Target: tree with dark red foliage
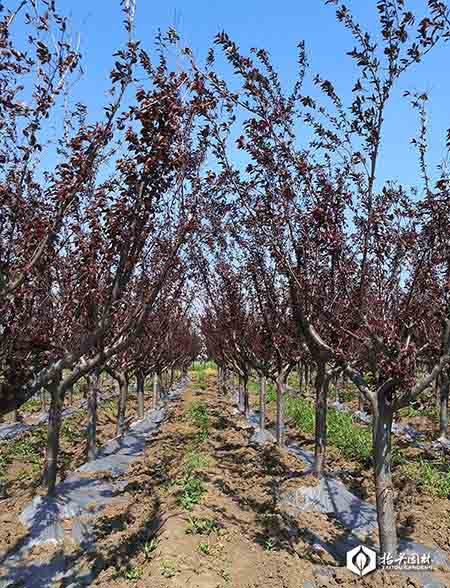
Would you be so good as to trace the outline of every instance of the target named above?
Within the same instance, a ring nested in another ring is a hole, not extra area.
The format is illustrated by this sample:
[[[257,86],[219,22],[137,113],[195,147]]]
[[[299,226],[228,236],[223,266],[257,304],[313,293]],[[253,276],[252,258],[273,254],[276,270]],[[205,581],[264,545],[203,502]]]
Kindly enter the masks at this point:
[[[126,51],[122,52],[111,75],[122,90],[131,74],[130,67],[138,62],[152,84],[148,89],[138,88],[135,105],[117,116],[117,125],[112,127],[113,106],[107,108],[108,118],[106,125],[84,126],[74,137],[63,142],[60,148],[64,159],[56,171],[53,183],[44,198],[60,200],[74,183],[78,191],[69,195],[77,205],[58,222],[58,235],[52,234],[52,250],[55,257],[47,263],[49,273],[58,272],[47,292],[58,285],[57,296],[60,301],[59,327],[65,331],[70,350],[61,351],[51,334],[43,333],[46,353],[19,362],[11,347],[17,314],[13,308],[24,307],[26,292],[34,293],[31,277],[9,292],[20,269],[7,269],[19,256],[19,239],[6,243],[2,251],[10,251],[8,258],[2,261],[5,288],[3,320],[4,346],[2,393],[2,411],[23,402],[65,370],[70,369],[72,382],[120,349],[151,307],[174,265],[177,253],[195,227],[196,210],[201,190],[200,171],[208,135],[197,124],[207,106],[198,95],[187,74],[170,72],[162,54],[156,68],[136,42],[130,42]],[[134,269],[146,251],[151,251],[154,275],[153,286],[147,299],[141,301],[140,309],[125,320],[120,335],[108,346],[101,344],[101,352],[83,363],[82,358],[108,338],[108,330],[114,322],[114,314],[126,297]],[[91,160],[91,140],[99,134],[103,138],[106,126],[114,139],[115,150],[103,155],[103,161]],[[118,171],[100,183],[96,181],[101,165],[114,161]],[[12,219],[17,211],[17,200],[7,202],[7,218]],[[81,167],[89,167],[90,177],[77,175]],[[24,366],[12,375],[8,365]],[[127,150],[126,154],[119,154],[120,138]],[[14,221],[10,220],[12,230],[4,229],[5,238],[12,234]],[[35,354],[37,347],[34,339],[31,353]],[[75,150],[71,164],[71,150]]]
[[[27,76],[21,62],[28,59],[16,50],[10,38],[15,15],[6,15],[2,27],[3,58],[7,58],[4,91],[10,102],[4,102],[0,114],[9,130],[2,147],[1,299],[1,357],[0,412],[4,413],[24,403],[43,387],[49,388],[51,396],[46,475],[50,492],[54,490],[61,414],[65,394],[81,377],[97,373],[137,337],[165,287],[178,267],[179,257],[198,224],[198,214],[205,193],[202,169],[208,145],[208,127],[203,120],[213,105],[187,71],[170,71],[165,55],[168,46],[178,41],[174,32],[158,37],[157,65],[130,35],[126,49],[115,54],[117,61],[111,73],[113,97],[102,123],[87,124],[85,107],[77,106],[68,119],[56,147],[60,162],[38,182],[33,172],[42,160],[37,134],[61,88],[55,88],[58,79],[70,73],[78,56],[63,45],[55,56],[42,55],[41,41],[28,40],[38,56],[27,67],[41,63],[40,73],[49,87],[43,106],[40,101],[44,95],[41,78],[33,82],[34,113],[26,109],[26,122],[31,116],[30,129],[22,125],[17,114],[18,104],[13,89],[20,75]],[[138,86],[131,106],[121,111],[121,98],[139,72],[147,82]],[[9,144],[20,131],[31,142],[28,147],[10,151],[26,158],[22,162],[8,154]],[[51,17],[36,15],[30,21],[30,27],[51,34],[45,21]],[[48,12],[59,25],[62,37],[65,32],[65,21],[53,12],[53,2]],[[139,291],[140,275],[145,275],[146,287]],[[127,19],[127,31],[131,33],[131,24]],[[52,76],[43,70],[52,67]]]
[[[60,236],[64,223],[76,218],[80,207],[80,199],[94,176],[98,163],[111,139],[112,126],[129,78],[131,51],[119,52],[117,66],[123,73],[113,72],[118,91],[108,107],[105,120],[96,125],[87,125],[85,107],[78,105],[67,111],[63,125],[56,120],[62,102],[67,104],[70,97],[68,93],[79,65],[80,55],[69,41],[67,19],[57,13],[53,2],[42,2],[42,12],[34,1],[23,1],[14,12],[1,10],[0,33],[2,69],[0,118],[2,129],[0,144],[0,237],[1,373],[0,381],[2,412],[22,403],[39,388],[39,384],[24,392],[47,361],[47,354],[53,350],[54,343],[48,333],[48,323],[42,319],[42,310],[51,305],[53,268],[59,249],[64,246]],[[14,28],[17,20],[23,16],[28,34],[22,44]],[[53,169],[47,164],[53,158],[45,156],[53,150],[59,162]],[[48,134],[53,125],[59,130],[59,136],[53,138]],[[43,376],[41,384],[47,383],[50,379]]]
[[[209,90],[222,99],[231,113],[224,126],[213,128],[222,163],[223,182],[249,216],[241,230],[256,234],[279,271],[289,281],[292,311],[298,329],[299,343],[305,342],[317,367],[317,403],[320,408],[322,427],[316,434],[325,438],[326,370],[343,369],[370,403],[373,413],[375,479],[381,551],[395,553],[397,546],[391,467],[391,428],[394,411],[411,401],[427,388],[450,362],[447,330],[430,373],[421,378],[416,369],[428,346],[423,325],[440,310],[434,306],[431,313],[421,305],[428,292],[419,287],[424,267],[412,262],[419,236],[413,199],[404,187],[377,177],[385,111],[400,77],[431,50],[440,40],[449,38],[449,13],[445,3],[429,0],[427,14],[417,22],[402,0],[383,0],[377,4],[381,37],[378,43],[355,22],[347,7],[338,6],[337,17],[352,34],[356,46],[350,53],[361,73],[353,88],[353,100],[348,110],[329,81],[318,76],[314,80],[329,101],[329,108],[304,93],[306,62],[303,44],[299,46],[299,77],[291,93],[285,93],[265,50],[252,50],[252,57],[244,56],[224,32],[216,38],[241,85],[232,91],[218,75],[204,74]],[[237,114],[245,117],[243,133],[236,143],[249,160],[244,172],[232,164],[227,149]],[[295,136],[300,121],[313,132],[313,139],[301,148]],[[323,472],[323,459],[316,472]]]

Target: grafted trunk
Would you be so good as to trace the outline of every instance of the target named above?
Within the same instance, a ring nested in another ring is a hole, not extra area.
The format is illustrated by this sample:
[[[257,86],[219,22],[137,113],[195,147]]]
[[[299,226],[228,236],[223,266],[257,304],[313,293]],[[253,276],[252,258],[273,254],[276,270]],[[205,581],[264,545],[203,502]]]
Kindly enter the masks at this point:
[[[325,364],[320,363],[317,368],[316,379],[315,383],[316,393],[315,420],[315,455],[314,470],[317,477],[321,478],[324,474],[326,454],[327,430],[327,407],[328,385],[328,378],[326,377]]]
[[[118,374],[119,387],[120,391],[119,396],[118,408],[116,428],[116,435],[119,436],[123,435],[125,426],[126,408],[127,401],[128,397],[128,379],[127,374],[123,373]]]
[[[384,395],[379,394],[373,412],[373,445],[374,449],[376,500],[380,547],[381,554],[388,554],[395,555],[397,551],[397,540],[396,519],[394,505],[394,490],[392,480],[391,464],[392,460],[391,445],[391,436],[393,416],[393,409]]]
[[[145,378],[143,373],[140,369],[136,374],[136,385],[138,405],[138,418],[143,420],[145,411],[144,398],[144,390]]]
[[[449,375],[447,370],[444,370],[441,375],[439,390],[439,438],[446,441],[448,434],[448,413],[449,391]]]
[[[54,495],[56,483],[58,467],[59,444],[61,423],[61,417],[64,399],[64,395],[60,391],[58,382],[52,382],[48,385],[48,389],[51,399],[49,413],[47,439],[47,445],[44,469],[44,481],[47,486],[47,494],[50,496]]]
[[[285,436],[284,417],[284,398],[286,386],[286,382],[283,377],[279,376],[276,380],[276,403],[277,407],[276,422],[276,431],[277,443],[280,448],[284,447]]]
[[[259,422],[260,430],[263,431],[265,430],[266,406],[266,381],[265,377],[261,374],[259,381]]]
[[[97,414],[98,392],[100,376],[99,370],[97,369],[87,378],[88,384],[88,394],[87,403],[88,413],[87,436],[87,458],[89,462],[95,459],[97,454],[97,439],[96,435],[97,431]]]

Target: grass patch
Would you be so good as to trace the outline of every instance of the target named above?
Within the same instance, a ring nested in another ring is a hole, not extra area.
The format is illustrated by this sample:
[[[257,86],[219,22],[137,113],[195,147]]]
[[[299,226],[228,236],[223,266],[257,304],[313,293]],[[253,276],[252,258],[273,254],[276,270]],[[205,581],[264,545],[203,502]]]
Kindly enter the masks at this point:
[[[357,391],[350,386],[341,387],[343,385],[337,387],[337,394],[339,401],[344,403],[352,401],[353,399],[357,397]],[[334,399],[336,396],[336,390],[335,386],[330,386],[330,390],[329,393],[330,397]]]
[[[271,403],[276,401],[276,391],[275,386],[271,383],[268,382],[266,385],[266,403]]]
[[[199,476],[199,472],[209,464],[206,457],[195,449],[186,454],[184,465],[184,473],[182,479],[177,483],[181,486],[181,490],[178,494],[177,499],[177,503],[187,511],[191,511],[194,505],[199,503],[206,491],[203,481]]]
[[[157,541],[155,537],[154,537],[144,542],[143,548],[144,556],[145,560],[150,560],[153,556],[154,552],[156,551],[157,545]]]
[[[185,455],[183,467],[183,477],[177,484],[182,486],[177,498],[177,502],[186,510],[191,511],[194,505],[199,503],[202,497],[206,492],[204,484],[199,474],[201,470],[207,466],[208,462],[204,455],[198,449],[208,436],[209,432],[209,425],[208,408],[205,402],[199,401],[194,401],[187,410],[186,417],[197,429],[192,448]]]
[[[14,441],[2,444],[0,452],[0,483],[4,485],[7,480],[7,472],[9,465],[15,462],[19,462],[32,468],[18,470],[16,476],[17,481],[23,481],[33,477],[40,471],[43,461],[43,456],[46,445],[46,434],[44,428],[37,428],[32,432],[21,438]]]
[[[428,406],[420,407],[419,405],[415,406],[416,405],[412,405],[403,408],[399,411],[399,415],[403,417],[416,417],[425,416],[433,418],[437,418],[438,414],[436,407],[432,406]]]
[[[197,435],[199,442],[207,438],[209,433],[209,425],[208,408],[205,402],[199,401],[194,401],[189,408],[187,413],[187,417],[198,430]]]
[[[350,459],[356,459],[370,465],[372,458],[372,435],[370,429],[366,429],[354,424],[352,419],[351,414],[333,409],[329,408],[327,412],[327,428],[328,434],[327,439],[329,444],[336,447],[342,452],[344,456]],[[286,401],[286,414],[292,418],[297,428],[303,433],[310,434],[314,433],[315,423],[315,410],[312,403],[302,398],[296,398],[288,397]]]
[[[432,463],[421,460],[417,463],[407,464],[401,466],[401,471],[411,480],[418,485],[423,486],[426,492],[434,496],[447,499],[450,495],[450,473],[448,470],[448,464],[442,463]]]
[[[141,568],[138,567],[134,568],[129,568],[125,570],[124,575],[125,578],[130,581],[135,582],[141,578],[142,578],[143,574],[143,569]]]
[[[41,410],[42,404],[41,400],[39,399],[32,398],[28,400],[20,407],[21,412],[36,412]]]
[[[202,497],[206,491],[203,483],[201,479],[194,477],[186,477],[183,481],[182,486],[183,486],[181,494],[179,498],[179,503],[186,511],[191,511],[194,505],[199,503]]]
[[[214,361],[209,361],[205,362],[193,362],[193,363],[190,368],[190,371],[197,372],[202,372],[206,370],[212,370],[216,371],[217,367]]]
[[[69,420],[64,420],[61,426],[61,432],[60,430],[61,437],[66,439],[70,442],[81,441],[84,435],[84,431],[80,429],[78,424],[74,423]]]

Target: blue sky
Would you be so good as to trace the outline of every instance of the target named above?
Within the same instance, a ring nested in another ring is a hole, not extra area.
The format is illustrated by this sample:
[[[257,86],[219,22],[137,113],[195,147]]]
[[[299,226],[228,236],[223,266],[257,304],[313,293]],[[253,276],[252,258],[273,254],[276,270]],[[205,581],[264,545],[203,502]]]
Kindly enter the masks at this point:
[[[245,50],[251,47],[265,47],[270,53],[285,82],[291,83],[295,74],[296,46],[300,40],[305,40],[312,69],[333,82],[338,90],[347,97],[356,77],[356,70],[350,58],[345,53],[352,48],[352,40],[348,32],[335,20],[333,7],[324,5],[323,0],[281,0],[277,2],[266,0],[195,0],[152,2],[148,0],[137,0],[136,35],[146,47],[151,47],[157,29],[174,25],[199,59],[203,58],[217,31],[224,30]],[[450,48],[448,44],[439,47],[410,74],[403,78],[399,87],[398,98],[388,111],[386,120],[387,130],[381,160],[380,175],[412,184],[417,177],[416,155],[408,142],[415,130],[417,118],[401,95],[404,89],[427,90],[430,94],[430,163],[438,163],[444,154],[445,132],[450,126],[450,111],[448,100],[450,93],[450,77],[447,73]],[[121,27],[122,19],[118,0],[97,0],[90,2],[83,0],[59,0],[58,4],[62,12],[72,17],[73,29],[81,33],[81,47],[87,71],[84,79],[78,84],[76,91],[80,98],[88,104],[92,113],[99,112],[104,102],[104,92],[108,85],[108,75],[112,61],[112,54],[126,39]],[[376,0],[348,0],[347,4],[370,32],[376,30]],[[412,9],[422,10],[426,0],[410,0],[408,4]]]

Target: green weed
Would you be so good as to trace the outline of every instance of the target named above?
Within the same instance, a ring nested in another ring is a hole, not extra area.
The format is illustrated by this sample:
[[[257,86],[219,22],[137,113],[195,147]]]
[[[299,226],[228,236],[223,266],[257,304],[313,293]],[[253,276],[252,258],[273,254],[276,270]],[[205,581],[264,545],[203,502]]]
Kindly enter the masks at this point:
[[[124,577],[128,580],[132,581],[136,581],[142,577],[143,576],[143,572],[142,568],[128,568],[124,573]]]
[[[204,440],[208,436],[209,432],[209,426],[208,407],[204,402],[200,401],[194,401],[188,410],[187,414],[188,418],[198,429],[198,441]]]
[[[169,578],[173,577],[176,575],[177,571],[177,567],[176,563],[172,560],[163,560],[161,564],[161,573],[164,577]]]
[[[186,529],[186,533],[188,534],[209,535],[217,529],[217,523],[212,519],[205,519],[194,517],[188,517],[188,525]]]
[[[210,553],[210,548],[209,543],[205,542],[201,542],[198,546],[198,550],[205,555],[209,555]]]
[[[197,372],[203,372],[208,369],[212,369],[216,370],[217,366],[214,361],[209,361],[205,362],[193,362],[193,363],[190,368],[190,371]]]
[[[271,537],[267,537],[264,542],[264,548],[265,550],[270,552],[275,550],[276,545],[276,541],[272,538]]]
[[[436,407],[427,406],[422,408],[418,406],[411,405],[407,407],[403,408],[399,411],[400,416],[409,417],[425,416],[435,418],[437,417],[437,411]]]
[[[151,559],[152,556],[157,547],[157,543],[156,538],[153,538],[145,542],[143,550],[145,559],[147,560]]]
[[[446,464],[442,463],[432,463],[421,460],[417,463],[402,465],[402,471],[415,483],[423,486],[427,493],[442,498],[448,498],[450,495],[450,473]]]
[[[182,491],[179,497],[179,504],[185,509],[189,511],[194,507],[192,506],[199,503],[206,490],[203,483],[199,478],[191,477],[186,477],[182,483]]]
[[[272,383],[267,383],[266,390],[266,403],[271,403],[276,401],[276,392],[275,388]]]
[[[208,461],[206,457],[202,454],[195,450],[192,450],[186,454],[184,462],[184,469],[187,475],[191,475],[197,470],[207,467]]]

